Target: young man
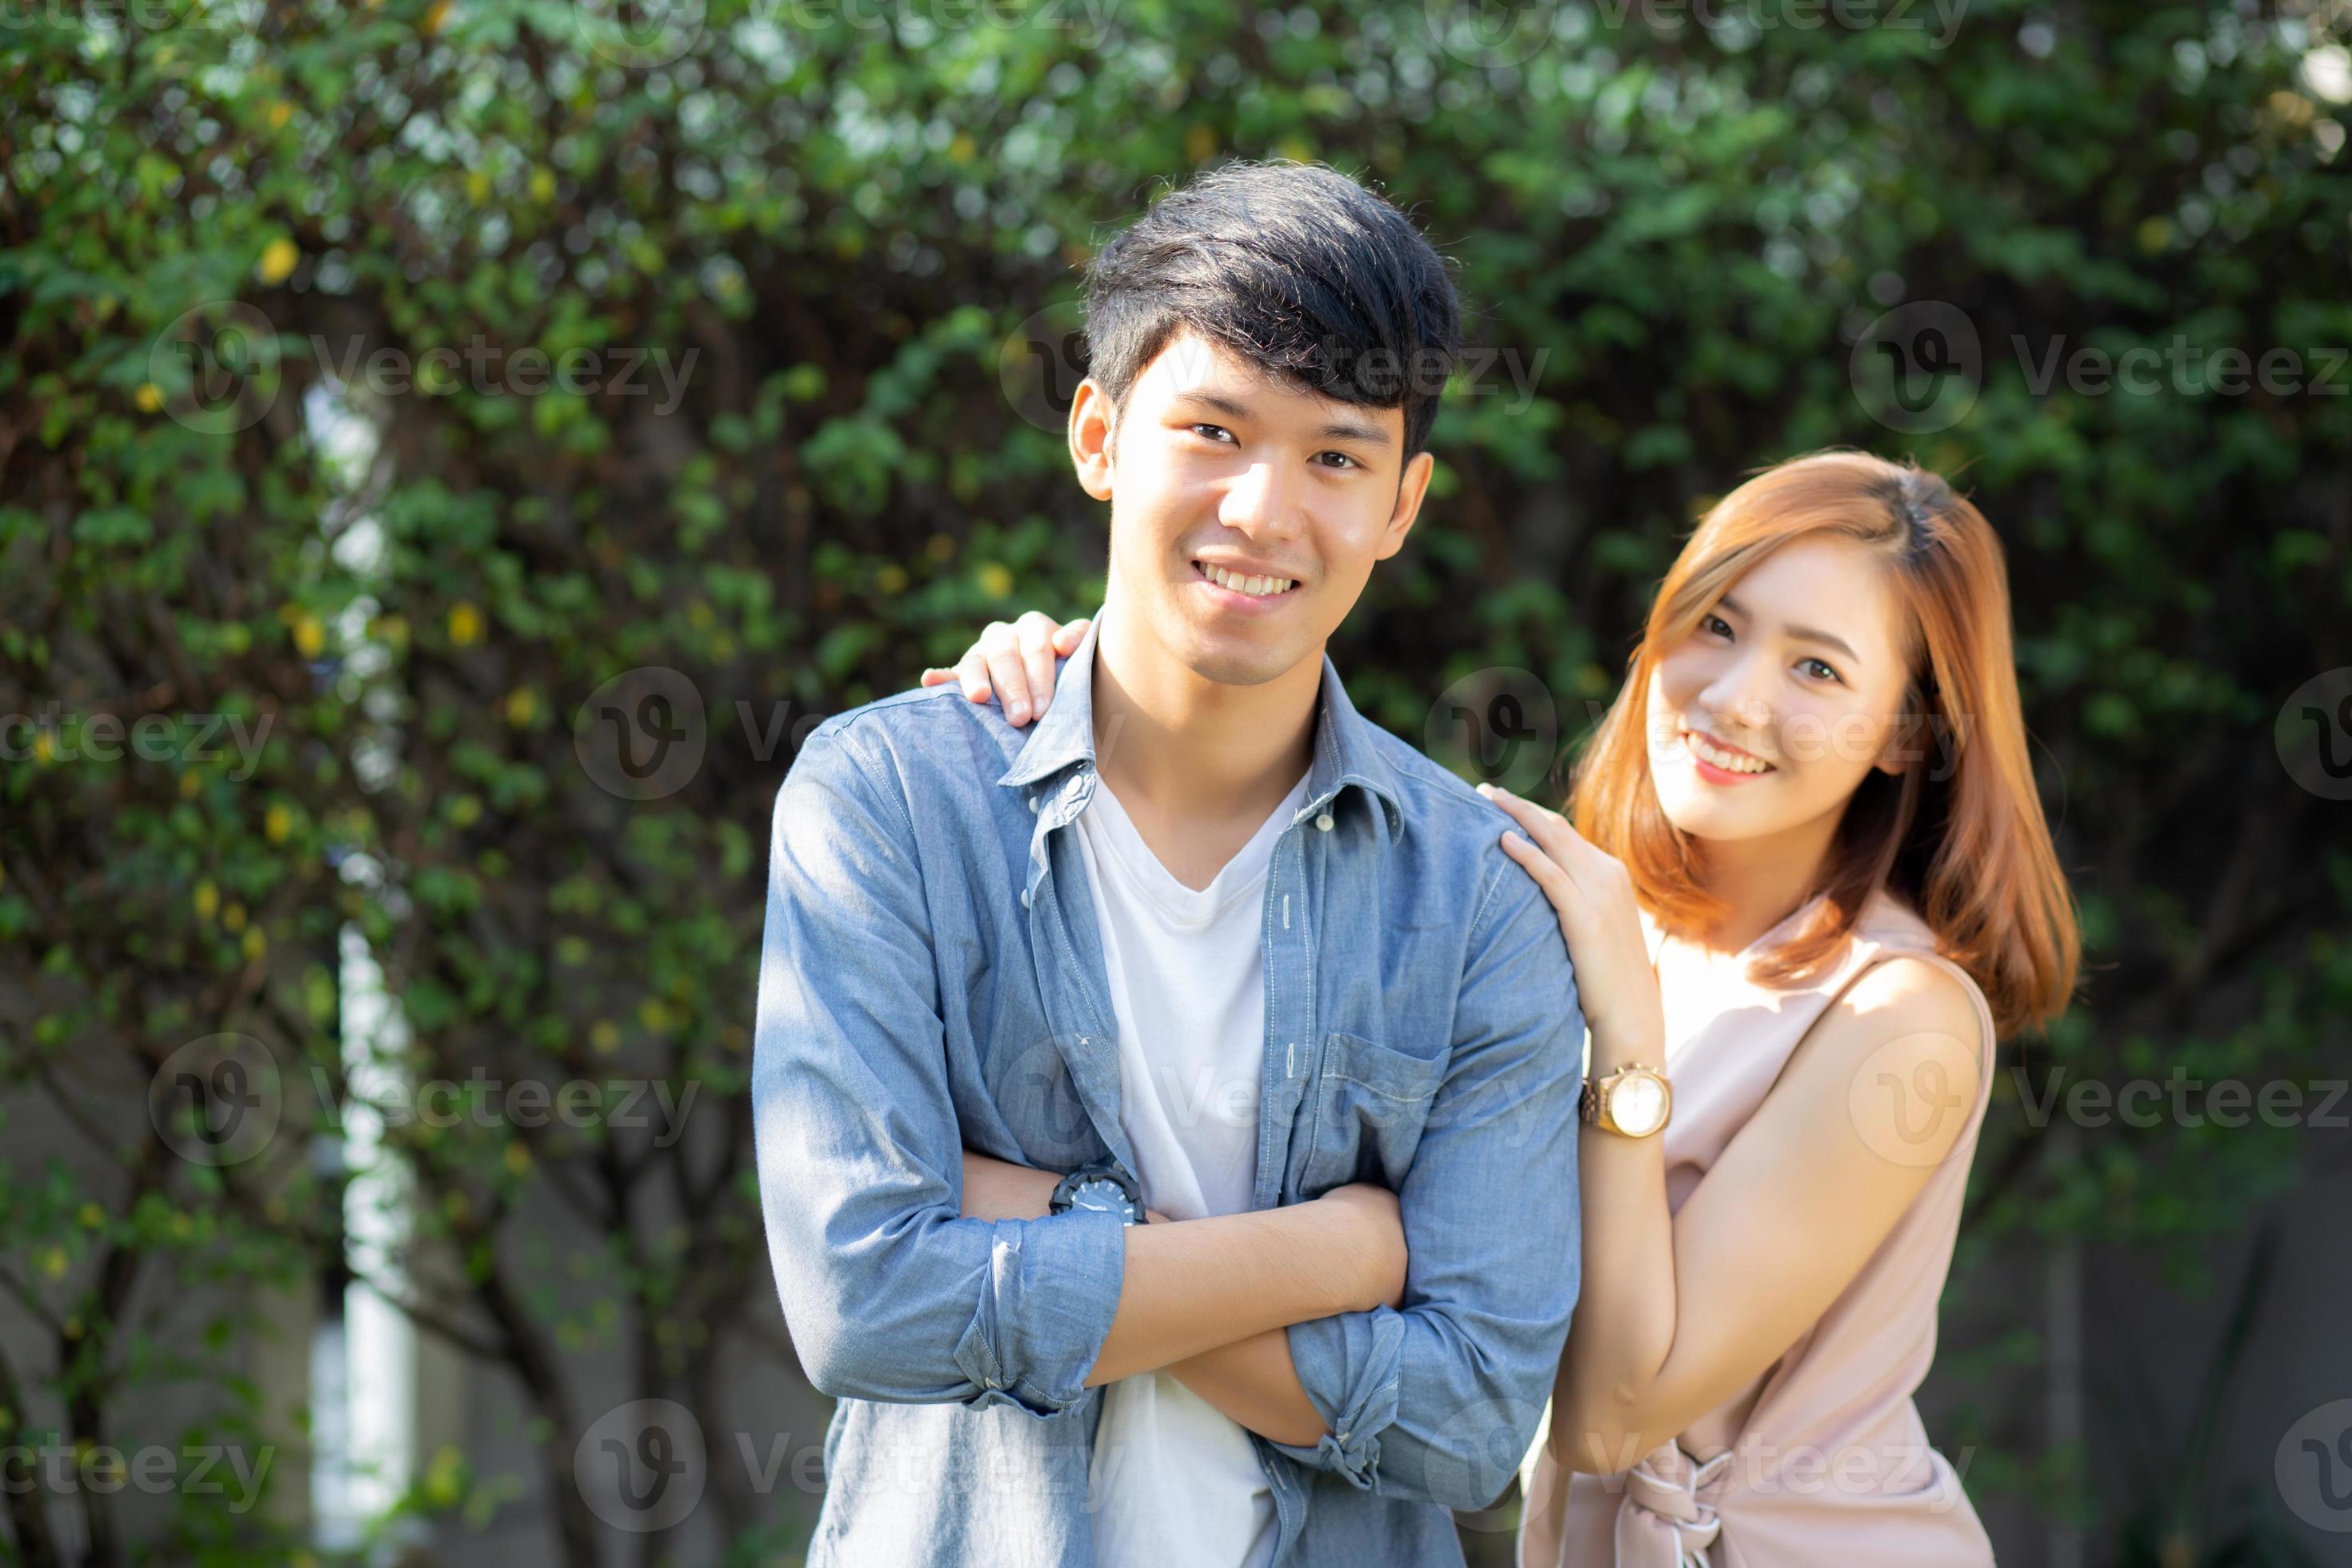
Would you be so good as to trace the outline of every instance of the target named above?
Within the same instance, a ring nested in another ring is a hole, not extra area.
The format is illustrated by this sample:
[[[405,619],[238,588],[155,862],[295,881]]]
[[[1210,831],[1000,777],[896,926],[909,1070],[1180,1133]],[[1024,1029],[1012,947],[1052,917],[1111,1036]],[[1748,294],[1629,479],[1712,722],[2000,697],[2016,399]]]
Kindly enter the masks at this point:
[[[1067,426],[1079,482],[1111,510],[1108,600],[1034,731],[949,689],[906,693],[829,721],[804,746],[776,803],[752,1087],[763,1203],[785,1316],[811,1381],[838,1399],[811,1564],[1318,1565],[1460,1562],[1448,1507],[1484,1507],[1507,1487],[1554,1378],[1580,1278],[1574,1132],[1582,1027],[1559,925],[1538,889],[1496,847],[1504,818],[1454,778],[1356,715],[1323,648],[1379,562],[1404,543],[1431,476],[1425,441],[1459,328],[1444,264],[1400,212],[1323,167],[1234,164],[1165,196],[1097,259],[1087,301],[1092,363]]]

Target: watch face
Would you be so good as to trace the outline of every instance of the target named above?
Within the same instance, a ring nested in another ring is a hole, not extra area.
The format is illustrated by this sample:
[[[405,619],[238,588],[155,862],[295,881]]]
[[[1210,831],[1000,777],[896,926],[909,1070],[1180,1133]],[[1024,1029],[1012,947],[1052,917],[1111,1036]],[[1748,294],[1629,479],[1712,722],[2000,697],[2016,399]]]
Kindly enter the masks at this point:
[[[1073,1189],[1071,1194],[1071,1207],[1128,1215],[1130,1207],[1125,1193],[1116,1183],[1098,1179],[1083,1182]]]
[[[1629,1135],[1645,1135],[1656,1130],[1664,1118],[1666,1102],[1664,1088],[1654,1077],[1636,1075],[1619,1081],[1611,1095],[1608,1107],[1612,1120]]]

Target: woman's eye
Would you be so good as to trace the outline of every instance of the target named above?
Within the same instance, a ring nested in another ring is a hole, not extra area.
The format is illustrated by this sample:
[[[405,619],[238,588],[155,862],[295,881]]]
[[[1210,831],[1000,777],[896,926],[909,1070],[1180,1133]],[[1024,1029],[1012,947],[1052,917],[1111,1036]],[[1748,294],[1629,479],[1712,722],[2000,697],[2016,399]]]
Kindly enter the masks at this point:
[[[1841,681],[1841,678],[1835,669],[1819,658],[1808,658],[1801,661],[1801,668],[1814,679],[1836,681]]]
[[[1702,617],[1701,628],[1711,634],[1728,638],[1732,636],[1732,627],[1719,616],[1709,614]]]

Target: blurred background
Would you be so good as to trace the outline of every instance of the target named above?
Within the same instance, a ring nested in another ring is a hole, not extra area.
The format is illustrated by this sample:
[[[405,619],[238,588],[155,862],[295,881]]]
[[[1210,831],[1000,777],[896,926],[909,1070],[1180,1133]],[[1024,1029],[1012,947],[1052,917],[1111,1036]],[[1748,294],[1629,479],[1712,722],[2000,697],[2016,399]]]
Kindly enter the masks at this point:
[[[1683,0],[1244,7],[1171,0],[8,0],[0,10],[0,1548],[16,1563],[793,1563],[820,1507],[826,1402],[800,1379],[764,1255],[746,1091],[771,802],[799,743],[823,717],[910,684],[993,618],[1097,605],[1105,519],[1070,480],[1058,426],[1084,366],[1076,269],[1164,183],[1233,156],[1322,159],[1382,187],[1459,263],[1473,350],[1437,423],[1434,500],[1333,647],[1360,708],[1468,774],[1551,792],[1614,686],[1651,589],[1698,512],[1753,467],[1832,444],[1916,456],[1969,489],[2005,539],[2040,777],[2087,926],[2084,1001],[2047,1038],[2007,1042],[1922,1408],[2000,1549],[2022,1568],[2352,1563],[2352,8],[2336,0]],[[1473,1563],[1507,1563],[1516,1500],[1461,1521]]]

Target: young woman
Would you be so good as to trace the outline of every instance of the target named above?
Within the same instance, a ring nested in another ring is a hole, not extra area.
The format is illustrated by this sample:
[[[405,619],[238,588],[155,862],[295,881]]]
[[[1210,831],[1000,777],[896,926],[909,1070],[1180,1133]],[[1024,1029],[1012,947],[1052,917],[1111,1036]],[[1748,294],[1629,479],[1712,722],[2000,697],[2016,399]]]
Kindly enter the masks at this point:
[[[1483,791],[1523,829],[1503,839],[1559,909],[1590,1026],[1587,1120],[1579,1142],[1585,1230],[1582,1286],[1546,1427],[1523,1472],[1522,1568],[1811,1568],[1822,1563],[1983,1568],[1993,1553],[1953,1466],[1930,1446],[1911,1397],[1931,1363],[1937,1318],[2000,1037],[2054,1017],[2070,998],[2079,951],[2074,912],[2034,785],[2014,678],[2005,564],[1987,521],[1937,476],[1862,454],[1828,451],[1767,469],[1714,506],[1665,576],[1623,687],[1578,769],[1570,819],[1500,791]],[[997,693],[1016,722],[1049,701],[1054,659],[1085,632],[1034,616],[990,628],[952,673],[977,701]]]

